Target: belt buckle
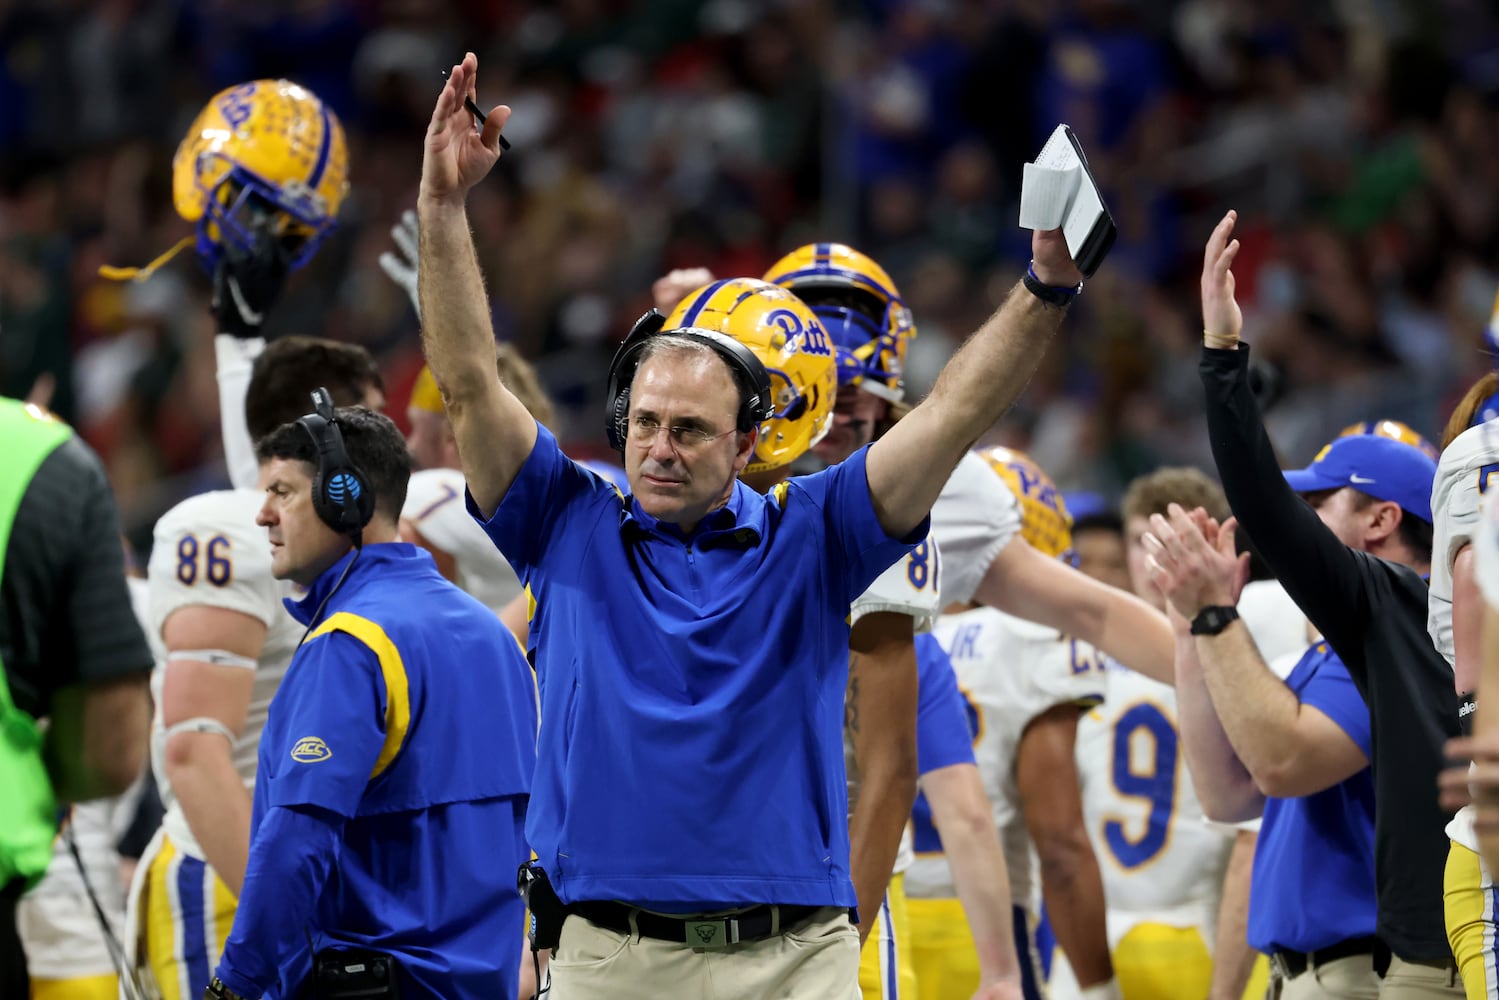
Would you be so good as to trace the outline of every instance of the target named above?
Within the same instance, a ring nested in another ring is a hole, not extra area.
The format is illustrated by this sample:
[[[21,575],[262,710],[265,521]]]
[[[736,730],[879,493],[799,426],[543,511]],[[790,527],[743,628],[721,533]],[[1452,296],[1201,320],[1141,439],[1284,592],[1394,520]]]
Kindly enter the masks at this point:
[[[1274,952],[1269,957],[1269,961],[1272,971],[1281,979],[1288,982],[1293,977],[1283,953],[1279,952]]]
[[[739,943],[740,939],[739,923],[737,919],[729,918],[709,921],[691,920],[685,922],[686,939],[691,947],[705,949],[720,949]]]

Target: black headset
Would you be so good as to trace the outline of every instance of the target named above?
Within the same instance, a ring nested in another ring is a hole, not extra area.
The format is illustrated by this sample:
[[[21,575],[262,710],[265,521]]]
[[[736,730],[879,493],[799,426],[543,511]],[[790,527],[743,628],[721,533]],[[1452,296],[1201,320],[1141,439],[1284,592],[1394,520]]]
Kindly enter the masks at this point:
[[[730,336],[718,332],[688,327],[664,331],[666,316],[653,308],[637,321],[610,363],[606,417],[606,431],[610,446],[623,453],[628,429],[628,414],[631,386],[641,360],[641,356],[651,337],[664,332],[698,341],[712,348],[728,365],[741,392],[742,400],[736,419],[736,430],[742,433],[750,431],[774,414],[770,377],[763,363],[751,350]]]
[[[337,532],[352,536],[357,546],[363,529],[374,516],[375,496],[366,477],[349,457],[336,419],[332,399],[327,389],[320,387],[311,393],[315,411],[302,417],[297,422],[309,435],[317,451],[317,460],[312,489],[314,511],[324,523]]]

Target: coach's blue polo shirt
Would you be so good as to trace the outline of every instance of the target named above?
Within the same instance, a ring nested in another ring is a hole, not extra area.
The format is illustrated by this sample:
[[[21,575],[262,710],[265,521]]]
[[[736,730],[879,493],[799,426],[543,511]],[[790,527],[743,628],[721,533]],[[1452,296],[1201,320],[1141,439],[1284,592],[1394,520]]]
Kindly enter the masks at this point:
[[[1262,952],[1287,951],[1310,952],[1348,939],[1374,935],[1376,926],[1376,890],[1374,868],[1374,787],[1370,770],[1366,768],[1337,785],[1310,796],[1289,799],[1267,798],[1253,865],[1247,942]],[[1337,724],[1366,755],[1372,755],[1370,713],[1341,660],[1322,642],[1310,647],[1285,681],[1303,705],[1315,706]]]
[[[529,842],[564,901],[610,899],[683,914],[758,903],[852,906],[842,729],[848,658],[848,606],[879,574],[926,536],[925,522],[906,541],[888,538],[875,516],[867,484],[864,451],[818,474],[791,479],[764,497],[736,482],[730,501],[688,536],[651,517],[601,478],[564,457],[551,433],[541,427],[532,451],[485,530],[517,571],[535,602],[529,640],[543,701],[538,761],[526,829]]]

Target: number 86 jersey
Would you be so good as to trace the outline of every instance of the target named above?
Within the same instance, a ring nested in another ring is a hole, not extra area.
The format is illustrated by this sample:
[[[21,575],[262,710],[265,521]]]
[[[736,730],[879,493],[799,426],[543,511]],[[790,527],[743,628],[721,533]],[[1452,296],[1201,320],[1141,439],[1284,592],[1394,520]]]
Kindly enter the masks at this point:
[[[287,670],[302,630],[283,605],[283,598],[293,594],[293,584],[273,579],[267,530],[254,523],[264,497],[260,491],[244,489],[205,493],[182,501],[157,521],[148,569],[149,619],[154,646],[162,643],[162,630],[173,613],[187,607],[212,607],[238,612],[264,623],[268,631],[259,657],[244,729],[231,750],[234,766],[248,787],[254,784],[259,740],[270,702]],[[175,845],[197,857],[200,853],[176,804],[164,767],[165,738],[160,711],[162,687],[170,662],[157,662],[151,684],[157,707],[152,729],[152,763],[168,813],[164,823]]]
[[[1204,941],[1210,946],[1231,838],[1205,822],[1178,738],[1174,689],[1140,675],[1110,660],[1107,700],[1079,722],[1076,751],[1086,821],[1104,883],[1111,949],[1136,924],[1147,922],[1204,929]]]

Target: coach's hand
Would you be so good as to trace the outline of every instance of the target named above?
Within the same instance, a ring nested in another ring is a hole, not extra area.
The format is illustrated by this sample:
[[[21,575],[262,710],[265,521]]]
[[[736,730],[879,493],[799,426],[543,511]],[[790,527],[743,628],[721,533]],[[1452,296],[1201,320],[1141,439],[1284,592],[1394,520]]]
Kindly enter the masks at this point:
[[[1055,287],[1075,287],[1083,281],[1083,276],[1076,264],[1067,245],[1062,229],[1049,230],[1035,230],[1032,234],[1032,265],[1037,278],[1045,285]]]
[[[1150,520],[1150,531],[1141,539],[1147,551],[1147,569],[1151,583],[1160,590],[1174,609],[1189,622],[1206,606],[1235,606],[1247,576],[1249,556],[1236,554],[1235,537],[1236,522],[1232,517],[1221,526],[1198,510],[1189,515],[1179,504],[1168,506],[1168,516],[1153,515]]]
[[[476,130],[474,120],[464,105],[464,99],[476,95],[477,57],[469,51],[460,64],[453,67],[436,103],[426,137],[419,197],[438,202],[462,201],[471,187],[485,177],[500,156],[500,132],[512,112],[508,106],[498,105],[490,111],[481,130]]]
[[[1215,228],[1205,247],[1201,286],[1204,326],[1204,342],[1207,347],[1218,349],[1236,348],[1242,331],[1243,319],[1241,310],[1235,298],[1235,280],[1231,267],[1240,247],[1238,239],[1230,239],[1237,216],[1235,211],[1230,210]]]
[[[242,338],[260,337],[264,320],[279,297],[290,271],[291,253],[276,231],[278,221],[275,213],[264,213],[254,224],[250,246],[245,248],[226,240],[213,275],[211,305],[219,332]]]

